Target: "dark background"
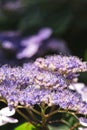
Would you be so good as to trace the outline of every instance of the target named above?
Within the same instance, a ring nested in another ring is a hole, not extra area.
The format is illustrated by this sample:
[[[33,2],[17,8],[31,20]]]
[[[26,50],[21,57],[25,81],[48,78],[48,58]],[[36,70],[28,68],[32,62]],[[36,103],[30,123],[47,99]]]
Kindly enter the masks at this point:
[[[59,38],[63,39],[66,43],[67,41],[68,46],[71,51],[73,55],[77,55],[82,58],[87,59],[87,0],[44,0],[0,0],[0,31],[4,31],[13,30],[21,32],[22,35],[31,35],[37,32],[40,28],[49,27],[53,29],[53,33],[52,37]]]

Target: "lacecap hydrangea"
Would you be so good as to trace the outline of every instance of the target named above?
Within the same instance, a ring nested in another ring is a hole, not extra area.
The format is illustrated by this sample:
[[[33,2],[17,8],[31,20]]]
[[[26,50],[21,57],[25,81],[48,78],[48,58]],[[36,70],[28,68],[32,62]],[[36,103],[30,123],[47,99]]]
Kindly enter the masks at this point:
[[[23,106],[29,108],[30,106],[30,108],[37,104],[37,105],[41,105],[43,103],[50,107],[55,105],[62,109],[66,109],[75,111],[79,114],[87,114],[87,103],[83,101],[81,96],[78,92],[70,90],[69,88],[70,84],[77,83],[78,81],[79,72],[83,72],[87,71],[87,63],[82,61],[82,60],[77,57],[73,56],[65,56],[59,55],[56,55],[52,56],[48,56],[44,58],[38,58],[32,63],[28,63],[24,64],[22,67],[11,67],[7,65],[4,65],[0,67],[0,99],[5,101],[10,108],[12,107],[16,108],[19,106]]]

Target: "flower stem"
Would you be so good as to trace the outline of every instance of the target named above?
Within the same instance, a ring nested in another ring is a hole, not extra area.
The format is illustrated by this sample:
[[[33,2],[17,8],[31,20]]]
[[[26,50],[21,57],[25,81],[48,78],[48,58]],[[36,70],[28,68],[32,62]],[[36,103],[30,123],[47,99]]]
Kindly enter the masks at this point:
[[[49,117],[57,113],[65,113],[68,112],[66,113],[73,115],[76,119],[77,117],[75,114],[75,113],[65,110],[62,110],[59,109],[55,110],[52,112],[46,115]]]
[[[42,123],[42,129],[44,129],[48,130],[46,123],[47,122],[47,118],[45,114],[46,109],[44,101],[41,105],[41,111]]]
[[[79,127],[77,126],[80,126],[80,123],[77,123],[76,125],[69,129],[72,130],[74,130]]]
[[[27,121],[31,120],[23,113],[18,109],[16,111]]]
[[[40,116],[41,116],[41,113],[33,108],[30,108],[33,112]]]
[[[17,111],[26,121],[31,123],[32,125],[37,126],[37,123],[36,123],[32,121],[30,120],[32,119],[28,119],[30,118],[26,116],[23,112],[18,109],[17,110]]]
[[[40,124],[40,122],[35,116],[35,114],[33,114],[32,110],[31,112],[31,109],[26,108],[27,111],[30,115],[34,121]]]

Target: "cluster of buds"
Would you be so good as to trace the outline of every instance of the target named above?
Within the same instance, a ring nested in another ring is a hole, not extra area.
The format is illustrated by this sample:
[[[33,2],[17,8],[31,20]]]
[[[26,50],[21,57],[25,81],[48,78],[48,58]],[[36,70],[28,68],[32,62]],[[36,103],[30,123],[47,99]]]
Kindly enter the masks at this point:
[[[75,111],[79,114],[87,114],[87,103],[83,101],[82,97],[81,96],[78,92],[70,90],[69,86],[78,82],[78,73],[87,71],[87,64],[86,62],[82,62],[79,58],[74,56],[69,56],[55,55],[53,56],[49,56],[45,58],[39,58],[33,63],[27,63],[25,64],[21,67],[11,67],[7,65],[0,67],[0,99],[3,100],[1,99],[5,100],[9,107],[12,108],[20,106],[25,106],[23,107],[29,108],[33,107],[35,105],[40,105],[43,103],[49,106],[49,107],[53,106],[57,106],[61,108],[66,110],[66,109]]]

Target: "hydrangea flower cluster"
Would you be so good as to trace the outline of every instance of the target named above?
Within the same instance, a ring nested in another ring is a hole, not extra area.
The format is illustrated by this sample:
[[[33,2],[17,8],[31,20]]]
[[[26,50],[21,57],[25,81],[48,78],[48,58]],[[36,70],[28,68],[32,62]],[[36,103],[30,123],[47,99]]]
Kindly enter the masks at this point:
[[[69,86],[73,83],[76,83],[78,78],[78,73],[81,72],[87,71],[87,66],[86,62],[82,62],[78,57],[73,56],[69,56],[53,55],[55,56],[51,56],[44,58],[39,58],[33,63],[27,63],[25,64],[21,67],[11,67],[7,65],[0,67],[0,97],[1,101],[3,98],[7,103],[9,107],[16,107],[16,109],[19,105],[27,107],[32,107],[37,104],[39,105],[44,102],[44,103],[50,107],[56,105],[54,106],[58,106],[62,109],[66,109],[75,111],[79,114],[87,114],[87,103],[83,101],[81,95],[77,92],[70,90]]]
[[[77,110],[75,108],[75,103],[77,106],[77,101],[80,103],[81,103],[81,99],[79,94],[74,93],[66,88],[74,81],[73,79],[78,77],[78,72],[82,72],[87,70],[86,62],[82,62],[79,58],[72,56],[65,56],[57,55],[55,56],[50,56],[45,58],[39,58],[33,63],[27,63],[22,66],[24,67],[15,67],[11,68],[10,66],[6,65],[2,66],[0,69],[0,96],[6,99],[9,104],[15,106],[19,105],[17,104],[30,105],[34,105],[39,103],[39,104],[44,101],[46,104],[55,105],[60,105],[62,108],[67,107],[65,108],[70,107],[70,108],[72,107],[67,104],[70,104],[69,103],[74,105],[73,109]],[[77,98],[77,100],[73,99],[76,98]],[[64,107],[63,104],[66,104]],[[65,98],[66,95],[66,100]]]

